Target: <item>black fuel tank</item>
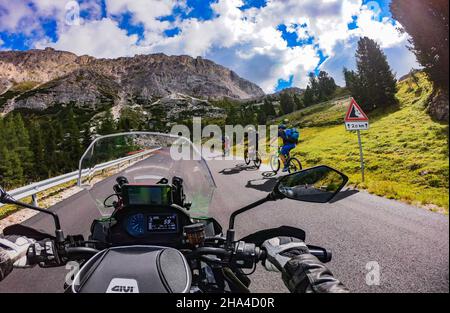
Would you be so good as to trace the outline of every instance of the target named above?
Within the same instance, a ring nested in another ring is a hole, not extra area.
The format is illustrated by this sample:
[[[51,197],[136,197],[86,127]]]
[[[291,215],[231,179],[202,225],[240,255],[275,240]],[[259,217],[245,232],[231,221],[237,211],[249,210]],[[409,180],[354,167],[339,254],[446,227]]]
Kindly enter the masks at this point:
[[[101,251],[88,261],[80,270],[76,276],[72,288],[72,292],[79,293],[182,293],[189,292],[191,281],[191,271],[185,258],[177,249],[155,246],[126,246],[122,247],[114,247]]]

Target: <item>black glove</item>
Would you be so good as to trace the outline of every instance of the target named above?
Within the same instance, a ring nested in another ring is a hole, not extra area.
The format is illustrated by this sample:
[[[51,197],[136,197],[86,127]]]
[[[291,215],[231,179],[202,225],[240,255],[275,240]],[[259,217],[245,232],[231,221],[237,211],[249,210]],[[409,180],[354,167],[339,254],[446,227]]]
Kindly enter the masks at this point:
[[[287,262],[293,258],[297,256],[302,254],[309,253],[309,249],[305,243],[299,239],[291,237],[276,237],[265,241],[262,246],[267,252],[267,257],[264,263],[265,268],[270,271],[278,271],[282,272]]]
[[[282,278],[286,286],[291,292],[300,293],[348,293],[349,291],[340,281],[336,279],[328,268],[314,256],[310,253],[305,243],[299,239],[287,237],[278,237],[265,241],[262,246],[267,252],[267,258],[264,265],[269,270],[282,271]]]
[[[40,267],[53,267],[61,265],[62,263],[55,245],[54,241],[49,239],[44,239],[44,240],[36,242],[32,244],[28,247],[27,257],[30,264],[39,264]]]
[[[13,263],[8,253],[4,250],[0,248],[0,281],[1,281],[12,272],[13,268]]]

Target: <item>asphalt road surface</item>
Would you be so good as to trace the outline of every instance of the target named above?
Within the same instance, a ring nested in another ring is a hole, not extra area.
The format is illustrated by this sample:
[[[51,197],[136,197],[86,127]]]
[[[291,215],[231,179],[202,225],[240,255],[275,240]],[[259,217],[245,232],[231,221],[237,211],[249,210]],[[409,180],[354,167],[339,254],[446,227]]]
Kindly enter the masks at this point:
[[[354,292],[449,292],[449,218],[445,216],[401,203],[360,192],[344,189],[334,202],[327,204],[314,204],[285,200],[265,204],[238,217],[236,222],[237,238],[262,229],[284,225],[300,227],[305,230],[307,243],[328,248],[333,251],[333,259],[328,265],[336,276]],[[245,166],[242,161],[222,161],[214,160],[208,162],[217,185],[210,213],[214,217],[226,228],[230,213],[243,206],[265,196],[272,188],[276,180],[270,173]],[[17,269],[0,284],[0,292],[62,292],[64,279],[68,272],[65,268],[43,269],[36,267],[31,269]],[[86,192],[81,192],[55,205],[51,209],[59,214],[65,234],[88,234],[92,220],[99,216],[98,211],[86,204],[91,202]],[[287,292],[279,273],[267,272],[260,265],[252,276],[251,290],[255,292]],[[23,223],[36,228],[51,231],[52,221],[41,213]],[[96,184],[95,188],[103,188],[105,193],[109,192],[109,179]],[[154,156],[142,162],[154,162]],[[376,279],[379,272],[379,284],[373,284]]]

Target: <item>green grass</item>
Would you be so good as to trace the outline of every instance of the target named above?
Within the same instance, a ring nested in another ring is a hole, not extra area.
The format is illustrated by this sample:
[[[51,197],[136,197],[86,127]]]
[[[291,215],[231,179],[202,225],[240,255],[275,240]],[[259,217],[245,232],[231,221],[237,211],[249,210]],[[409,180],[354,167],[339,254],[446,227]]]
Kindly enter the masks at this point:
[[[413,86],[409,79],[400,83],[398,93],[399,107],[370,113],[370,131],[362,131],[362,138],[366,168],[366,180],[363,184],[361,178],[357,137],[356,133],[346,131],[343,121],[348,101],[331,102],[292,113],[289,117],[294,125],[298,124],[301,129],[301,142],[293,153],[298,156],[307,167],[325,163],[341,170],[349,176],[351,184],[377,195],[425,206],[432,210],[448,213],[449,203],[449,165],[448,142],[448,124],[437,123],[430,118],[425,109],[427,100],[433,89],[424,76],[420,76],[419,86]]]

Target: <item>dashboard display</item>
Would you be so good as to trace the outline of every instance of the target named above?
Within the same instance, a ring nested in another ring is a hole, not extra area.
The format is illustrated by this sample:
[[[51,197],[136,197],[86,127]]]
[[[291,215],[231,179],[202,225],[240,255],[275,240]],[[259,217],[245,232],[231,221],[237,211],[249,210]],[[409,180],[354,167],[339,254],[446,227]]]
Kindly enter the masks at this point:
[[[151,232],[158,232],[173,233],[177,232],[178,228],[177,221],[177,215],[175,214],[157,214],[153,215],[149,215],[148,218],[148,231]]]
[[[154,185],[150,186],[134,185],[125,185],[123,191],[123,195],[124,201],[126,205],[171,205],[171,187],[166,185]]]

